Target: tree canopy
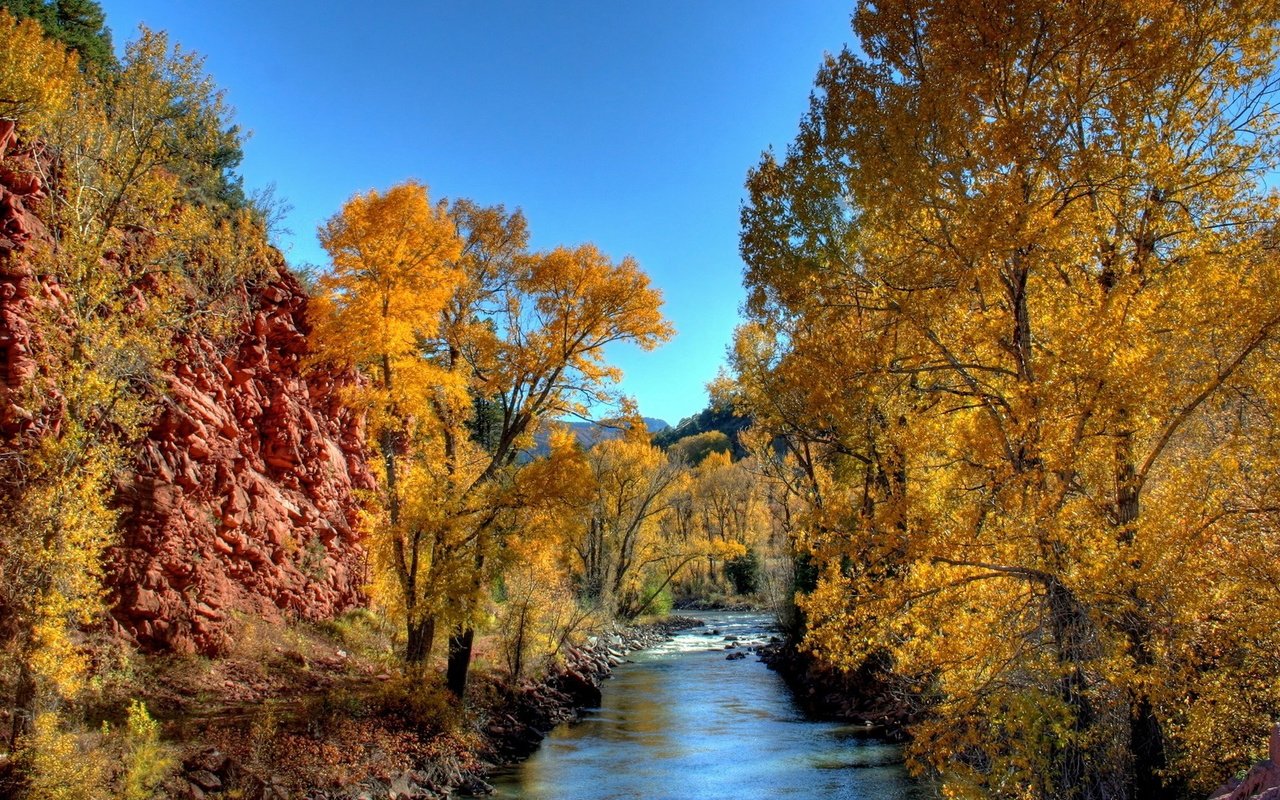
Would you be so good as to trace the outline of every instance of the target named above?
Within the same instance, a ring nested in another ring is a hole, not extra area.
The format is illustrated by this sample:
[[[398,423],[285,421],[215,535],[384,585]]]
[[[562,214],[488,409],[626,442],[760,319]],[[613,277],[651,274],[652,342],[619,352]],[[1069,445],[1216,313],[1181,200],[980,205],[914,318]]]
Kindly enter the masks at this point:
[[[1275,167],[1277,120],[1272,104],[1278,9],[1272,3],[923,3],[894,0],[860,5],[853,21],[861,46],[827,58],[796,139],[782,156],[767,152],[749,176],[741,239],[751,320],[738,334],[735,359],[744,405],[769,431],[787,437],[807,512],[800,545],[823,566],[818,588],[805,602],[814,652],[845,668],[886,652],[928,712],[914,732],[917,759],[942,772],[957,795],[1105,798],[1165,796],[1182,781],[1212,780],[1244,762],[1279,700],[1280,686],[1257,687],[1258,660],[1277,645],[1274,583],[1264,590],[1244,564],[1272,563],[1280,546],[1273,509],[1275,345],[1280,316],[1274,198],[1263,179]],[[1225,629],[1242,632],[1228,657],[1221,636]],[[1257,720],[1227,733],[1215,719]]]

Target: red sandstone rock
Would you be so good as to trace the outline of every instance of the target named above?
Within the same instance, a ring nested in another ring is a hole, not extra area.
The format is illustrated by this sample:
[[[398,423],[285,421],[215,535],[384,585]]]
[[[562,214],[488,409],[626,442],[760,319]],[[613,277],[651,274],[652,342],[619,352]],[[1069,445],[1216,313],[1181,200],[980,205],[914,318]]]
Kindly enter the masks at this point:
[[[231,341],[181,338],[152,430],[140,446],[134,471],[121,482],[119,498],[124,520],[122,542],[109,553],[108,577],[115,620],[145,648],[214,653],[226,645],[236,613],[283,620],[327,618],[361,602],[365,557],[355,528],[357,508],[352,491],[373,486],[361,447],[360,420],[342,407],[336,393],[355,378],[350,373],[303,373],[302,362],[308,352],[305,294],[279,258],[259,286],[239,288],[245,307],[256,309]],[[32,354],[38,352],[40,307],[55,309],[67,299],[59,286],[33,273],[23,256],[30,240],[48,235],[26,200],[39,200],[40,185],[19,178],[34,173],[19,146],[4,151],[12,136],[0,123],[0,408],[0,440],[17,448],[57,420],[20,406],[22,386],[39,375]],[[137,244],[126,237],[119,259]]]
[[[0,119],[0,159],[4,158],[8,146],[13,142],[16,137],[16,121],[11,119]]]
[[[350,375],[304,375],[294,341],[305,324],[306,298],[293,278],[283,273],[251,298],[263,310],[250,320],[229,355],[207,340],[188,341],[169,379],[169,395],[140,458],[136,472],[122,496],[128,497],[125,546],[115,549],[111,563],[114,584],[123,587],[141,582],[154,592],[161,609],[156,617],[150,596],[116,591],[115,618],[146,647],[213,653],[225,645],[231,611],[274,619],[329,617],[358,603],[364,576],[364,554],[355,531],[357,510],[352,490],[373,486],[359,443],[359,421],[337,403],[336,390],[353,379]],[[144,622],[158,618],[170,623],[162,629]],[[159,580],[148,577],[159,564]]]

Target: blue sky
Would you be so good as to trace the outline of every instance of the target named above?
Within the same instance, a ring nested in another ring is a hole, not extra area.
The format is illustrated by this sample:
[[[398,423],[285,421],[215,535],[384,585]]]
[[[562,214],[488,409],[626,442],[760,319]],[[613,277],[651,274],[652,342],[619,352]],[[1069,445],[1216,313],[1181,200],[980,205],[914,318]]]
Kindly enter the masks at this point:
[[[609,355],[626,372],[622,389],[637,399],[643,413],[676,422],[706,405],[705,386],[724,359],[742,298],[737,219],[746,172],[770,144],[781,150],[792,139],[824,52],[836,52],[849,40],[850,0],[659,0],[643,2],[363,2],[103,0],[118,48],[143,22],[206,56],[206,67],[225,91],[242,127],[251,131],[242,168],[249,189],[271,184],[294,206],[282,244],[291,265],[325,264],[314,231],[352,194],[414,178],[428,183],[433,194],[523,208],[537,248],[592,241],[616,258],[633,254],[661,289],[678,337],[654,353],[619,345]]]

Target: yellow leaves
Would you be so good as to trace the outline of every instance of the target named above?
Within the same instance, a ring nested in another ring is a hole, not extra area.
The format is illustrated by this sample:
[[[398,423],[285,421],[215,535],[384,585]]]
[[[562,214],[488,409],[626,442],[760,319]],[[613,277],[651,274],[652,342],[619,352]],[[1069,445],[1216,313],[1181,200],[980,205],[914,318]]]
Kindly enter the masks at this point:
[[[327,357],[366,369],[372,378],[390,386],[396,369],[420,361],[419,341],[437,335],[442,311],[462,276],[450,263],[462,251],[456,228],[442,207],[431,205],[425,186],[410,181],[381,194],[375,191],[353,197],[320,230],[321,243],[332,257],[333,271],[319,278],[321,304],[315,315],[318,336]]]
[[[89,748],[79,735],[62,730],[59,715],[54,712],[43,712],[35,717],[32,734],[26,738],[21,755],[30,784],[25,795],[33,800],[99,800],[105,797],[105,780],[108,766],[103,751]]]
[[[169,773],[177,766],[177,761],[170,749],[161,743],[159,725],[141,701],[131,700],[128,708],[125,726],[126,749],[121,800],[149,800]]]
[[[547,509],[553,517],[574,518],[576,509],[580,509],[588,503],[595,489],[595,479],[585,452],[568,426],[552,424],[549,440],[550,451],[547,457],[535,461],[521,468],[515,476],[515,491],[519,498],[519,505],[532,511]]]
[[[16,118],[26,127],[37,133],[63,110],[73,92],[81,86],[82,79],[77,68],[77,56],[54,40],[46,38],[40,25],[33,19],[16,20],[6,9],[0,9],[0,55],[0,118]]]
[[[615,263],[592,244],[572,248],[563,247],[521,258],[513,292],[507,294],[505,321],[506,339],[498,348],[495,383],[498,387],[528,381],[533,396],[540,395],[545,378],[563,373],[569,381],[550,398],[553,405],[564,405],[563,411],[582,414],[587,410],[584,400],[600,403],[612,400],[605,389],[620,378],[620,371],[604,362],[604,346],[625,340],[649,350],[670,338],[674,331],[661,314],[661,292],[651,287],[636,261],[629,257]]]

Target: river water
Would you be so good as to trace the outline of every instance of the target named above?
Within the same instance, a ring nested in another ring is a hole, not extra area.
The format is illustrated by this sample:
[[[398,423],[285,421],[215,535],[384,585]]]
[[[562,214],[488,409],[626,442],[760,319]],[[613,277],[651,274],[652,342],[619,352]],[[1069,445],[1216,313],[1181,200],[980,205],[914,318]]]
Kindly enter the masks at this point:
[[[768,616],[725,612],[696,613],[707,626],[682,633],[664,645],[631,656],[604,685],[602,709],[587,712],[579,723],[557,727],[530,759],[495,780],[495,797],[528,800],[725,800],[761,797],[780,798],[918,800],[936,797],[926,786],[911,783],[902,765],[900,748],[866,735],[859,727],[806,719],[780,678],[749,652],[744,660],[726,660],[726,645],[736,637],[746,647],[769,637]]]

